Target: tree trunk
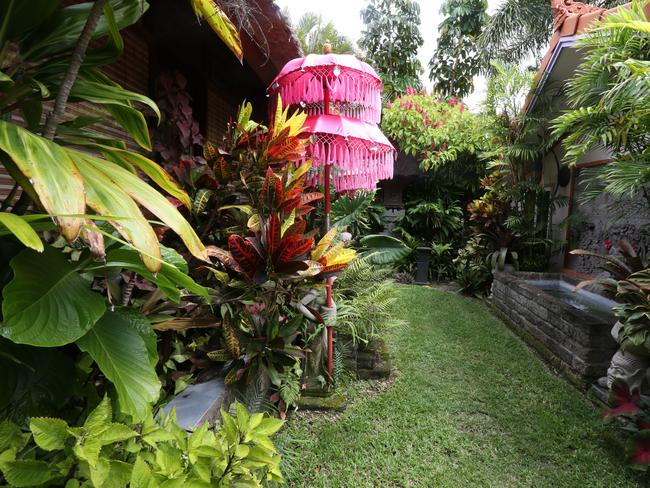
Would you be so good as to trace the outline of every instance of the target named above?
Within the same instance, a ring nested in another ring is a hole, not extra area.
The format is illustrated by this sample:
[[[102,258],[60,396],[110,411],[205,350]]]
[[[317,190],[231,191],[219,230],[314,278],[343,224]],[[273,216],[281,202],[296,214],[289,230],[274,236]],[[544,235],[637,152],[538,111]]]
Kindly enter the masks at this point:
[[[66,109],[71,90],[75,82],[87,51],[88,46],[95,31],[102,14],[103,9],[108,0],[96,0],[92,7],[85,25],[82,31],[72,54],[71,60],[66,73],[63,79],[52,110],[47,118],[43,134],[46,139],[53,140],[58,126],[61,121]]]

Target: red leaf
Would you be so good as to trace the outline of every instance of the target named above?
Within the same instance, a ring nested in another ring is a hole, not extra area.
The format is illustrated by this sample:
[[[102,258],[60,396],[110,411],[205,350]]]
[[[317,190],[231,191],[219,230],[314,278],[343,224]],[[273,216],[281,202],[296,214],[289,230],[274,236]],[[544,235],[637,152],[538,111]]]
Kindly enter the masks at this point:
[[[310,192],[312,193],[308,193],[301,195],[301,205],[305,205],[314,201],[316,201],[321,199],[325,196],[321,193],[319,192]]]
[[[238,235],[231,235],[228,240],[229,249],[233,257],[238,264],[243,274],[250,278],[254,276],[261,262],[261,258],[257,252],[254,245],[240,236]]]
[[[303,271],[308,269],[309,265],[306,261],[295,260],[287,263],[284,263],[278,266],[275,270],[277,273],[292,274],[296,273],[299,271]]]
[[[267,220],[265,227],[265,238],[266,248],[269,255],[274,255],[281,241],[281,225],[277,214],[273,213]]]
[[[283,239],[276,253],[276,256],[274,260],[274,264],[276,269],[289,262],[297,259],[302,255],[307,253],[313,246],[313,239],[302,240],[297,236],[290,236]]]
[[[267,208],[276,209],[279,205],[283,198],[283,188],[281,179],[273,172],[271,168],[268,168],[264,182],[262,186],[260,196],[261,200]]]
[[[611,386],[610,401],[612,408],[605,412],[606,417],[635,414],[640,410],[638,404],[640,397],[639,392],[631,392],[628,385],[621,381],[617,381]]]
[[[223,265],[237,272],[241,272],[241,269],[238,264],[233,257],[231,253],[215,246],[206,246],[207,255],[218,259]]]
[[[307,205],[305,206],[300,206],[300,207],[296,209],[296,216],[304,216],[308,214],[313,211],[316,208],[312,206]]]

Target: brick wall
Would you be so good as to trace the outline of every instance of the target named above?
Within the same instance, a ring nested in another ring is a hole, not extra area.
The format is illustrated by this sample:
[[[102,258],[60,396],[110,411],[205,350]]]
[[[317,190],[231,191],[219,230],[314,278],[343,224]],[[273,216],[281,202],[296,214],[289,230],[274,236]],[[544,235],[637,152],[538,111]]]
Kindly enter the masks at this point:
[[[236,115],[237,107],[232,101],[228,99],[216,85],[210,84],[207,89],[207,101],[206,128],[205,133],[207,142],[219,143],[227,131],[227,125],[230,119]]]

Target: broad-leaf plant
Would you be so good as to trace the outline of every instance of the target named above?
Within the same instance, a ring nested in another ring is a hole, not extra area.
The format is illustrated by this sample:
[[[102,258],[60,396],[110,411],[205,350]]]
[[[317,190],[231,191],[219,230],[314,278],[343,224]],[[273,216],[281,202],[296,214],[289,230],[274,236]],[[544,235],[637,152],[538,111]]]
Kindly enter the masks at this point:
[[[102,0],[65,6],[61,0],[8,1],[0,6],[0,163],[17,183],[0,205],[0,366],[4,372],[0,388],[0,483],[12,486],[235,486],[260,486],[263,480],[281,481],[277,457],[269,438],[281,424],[248,414],[238,405],[236,420],[223,411],[220,433],[201,426],[191,437],[176,425],[174,416],[154,421],[152,416],[161,395],[166,342],[159,347],[157,331],[181,330],[190,327],[219,325],[210,310],[211,291],[195,281],[188,262],[209,264],[208,251],[186,217],[194,204],[186,191],[148,155],[152,148],[148,120],[156,123],[161,113],[148,97],[125,89],[105,75],[101,68],[119,58],[124,48],[120,30],[136,22],[149,7],[145,0]],[[194,9],[225,36],[232,27],[225,17],[212,18],[222,11],[211,1],[193,3]],[[123,131],[124,137],[109,137],[101,130],[106,124]],[[174,248],[160,244],[159,237],[175,234]],[[233,51],[242,48],[230,31]]]

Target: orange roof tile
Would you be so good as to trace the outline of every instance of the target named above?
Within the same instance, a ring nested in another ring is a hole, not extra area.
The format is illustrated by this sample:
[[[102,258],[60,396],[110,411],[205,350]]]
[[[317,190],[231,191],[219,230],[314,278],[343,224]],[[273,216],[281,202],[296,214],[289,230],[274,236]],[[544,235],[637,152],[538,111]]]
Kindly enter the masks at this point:
[[[542,61],[536,77],[536,81],[544,80],[547,69],[553,69],[549,64],[555,58],[554,54],[557,46],[563,38],[568,38],[582,34],[595,22],[609,14],[620,8],[629,8],[630,3],[610,9],[606,9],[573,0],[550,0],[555,22],[554,21],[555,30],[551,38],[549,47]],[[523,111],[527,110],[533,98],[534,93],[531,93],[524,104]],[[646,15],[650,20],[650,3],[645,8]]]

